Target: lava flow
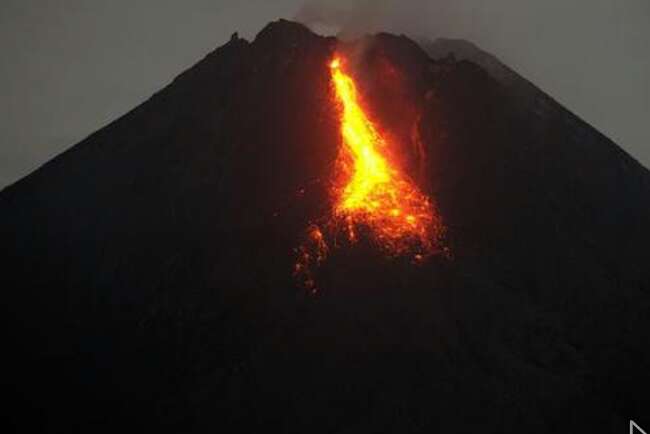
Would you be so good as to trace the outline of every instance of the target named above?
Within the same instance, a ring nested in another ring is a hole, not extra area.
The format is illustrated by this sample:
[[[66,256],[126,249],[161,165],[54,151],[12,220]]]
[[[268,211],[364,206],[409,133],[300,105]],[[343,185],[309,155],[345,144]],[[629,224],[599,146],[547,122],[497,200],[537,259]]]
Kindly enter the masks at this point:
[[[412,255],[414,260],[419,261],[439,248],[439,243],[443,230],[442,224],[429,199],[390,159],[388,149],[395,150],[365,112],[354,79],[346,72],[344,59],[336,57],[330,62],[331,79],[340,120],[341,144],[337,161],[337,172],[334,178],[332,215],[326,225],[329,229],[344,226],[351,244],[358,240],[358,229],[363,228],[373,242],[389,256]],[[307,230],[307,240],[298,250],[299,256],[293,273],[309,288],[314,290],[313,268],[318,267],[327,258],[329,251],[325,236],[318,226],[314,224]]]
[[[340,119],[342,142],[339,159],[342,174],[335,190],[335,200],[334,215],[347,221],[348,236],[352,242],[356,239],[355,226],[360,224],[368,227],[374,237],[389,254],[397,255],[413,250],[420,250],[416,254],[421,255],[430,252],[435,232],[440,229],[429,199],[390,161],[387,152],[389,144],[363,110],[355,83],[352,77],[345,72],[342,59],[337,57],[330,64],[331,76],[340,110]]]

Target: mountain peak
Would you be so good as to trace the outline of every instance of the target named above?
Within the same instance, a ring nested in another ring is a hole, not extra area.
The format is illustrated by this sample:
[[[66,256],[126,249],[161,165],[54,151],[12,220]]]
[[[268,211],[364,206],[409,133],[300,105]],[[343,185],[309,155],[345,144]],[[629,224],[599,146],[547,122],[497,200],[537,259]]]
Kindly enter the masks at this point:
[[[308,36],[316,36],[308,27],[301,23],[284,19],[279,19],[269,23],[258,33],[255,39],[257,40],[272,39],[278,38],[285,39],[298,38]]]
[[[83,430],[113,432],[126,426],[160,432],[378,432],[585,432],[624,425],[623,417],[646,414],[650,331],[649,274],[645,255],[650,239],[649,175],[612,142],[508,69],[506,84],[492,67],[504,68],[467,43],[441,40],[429,54],[407,38],[381,34],[350,42],[318,36],[302,25],[281,19],[265,27],[251,43],[234,37],[145,103],[0,194],[0,259],[4,272],[3,316],[9,323],[5,352],[10,371],[11,417],[23,427],[45,413],[47,431]],[[451,254],[412,259],[383,253],[361,227],[356,242],[349,241],[339,223],[327,227],[335,236],[315,273],[320,292],[308,294],[293,277],[307,228],[332,222],[334,177],[343,164],[341,108],[334,96],[330,64],[335,51],[347,58],[360,105],[385,140],[386,155],[435,206],[446,229],[443,241]],[[450,47],[468,60],[438,56]]]

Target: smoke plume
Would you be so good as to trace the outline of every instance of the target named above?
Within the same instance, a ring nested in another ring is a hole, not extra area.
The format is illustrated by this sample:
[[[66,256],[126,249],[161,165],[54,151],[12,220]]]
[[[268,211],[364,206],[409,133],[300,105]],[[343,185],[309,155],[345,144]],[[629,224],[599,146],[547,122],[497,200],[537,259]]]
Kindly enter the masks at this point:
[[[350,1],[336,0],[332,1],[314,0],[304,4],[296,15],[295,19],[307,25],[315,31],[334,34],[342,38],[354,38],[367,33],[373,33],[379,31],[386,31],[396,33],[404,33],[410,36],[419,37],[426,34],[430,36],[431,32],[426,30],[427,23],[434,9],[435,2],[421,0],[409,1],[387,0],[364,0]]]

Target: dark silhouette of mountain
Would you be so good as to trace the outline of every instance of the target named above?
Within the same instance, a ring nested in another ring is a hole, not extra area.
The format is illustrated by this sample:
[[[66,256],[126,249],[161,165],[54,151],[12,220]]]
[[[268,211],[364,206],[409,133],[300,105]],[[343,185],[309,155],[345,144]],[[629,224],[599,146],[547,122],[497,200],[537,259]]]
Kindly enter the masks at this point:
[[[409,39],[381,33],[347,45],[316,35],[297,23],[271,22],[251,43],[235,36],[142,105],[0,193],[0,230],[5,329],[3,389],[9,400],[5,422],[22,431],[97,432],[137,429],[147,432],[428,432],[460,433],[479,432],[625,432],[630,418],[643,427],[650,426],[648,394],[650,390],[650,278],[646,250],[650,242],[650,173],[619,147],[536,89],[523,100],[517,90],[533,86],[510,71],[508,85],[478,63],[457,57],[431,56]],[[318,274],[320,292],[312,295],[301,289],[290,274],[306,225],[328,212],[329,182],[340,139],[327,63],[336,50],[353,54],[359,84],[373,115],[401,144],[401,165],[436,203],[446,227],[450,258],[437,256],[417,267],[404,258],[386,258],[367,242],[334,249]],[[414,133],[426,149],[426,159],[413,146]]]
[[[454,60],[467,60],[480,66],[497,81],[503,86],[507,88],[510,94],[530,102],[536,97],[541,98],[547,97],[532,84],[520,76],[497,58],[481,49],[472,43],[462,39],[439,38],[433,41],[425,40],[420,41],[420,44],[430,57],[435,60],[441,60],[451,55]]]

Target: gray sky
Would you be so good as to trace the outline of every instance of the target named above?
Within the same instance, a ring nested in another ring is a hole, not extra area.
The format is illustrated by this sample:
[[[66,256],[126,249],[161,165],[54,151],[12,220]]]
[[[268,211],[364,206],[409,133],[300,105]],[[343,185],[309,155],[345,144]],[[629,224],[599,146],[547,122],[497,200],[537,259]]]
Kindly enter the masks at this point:
[[[20,178],[76,142],[137,105],[217,46],[224,44],[234,30],[251,39],[267,22],[279,18],[294,18],[306,2],[298,0],[113,0],[109,2],[75,0],[0,0],[0,102],[0,188]],[[364,31],[382,29],[434,38],[439,36],[466,38],[495,55],[622,146],[647,167],[650,163],[650,0],[431,0],[398,0],[318,1],[319,9],[343,27]]]

